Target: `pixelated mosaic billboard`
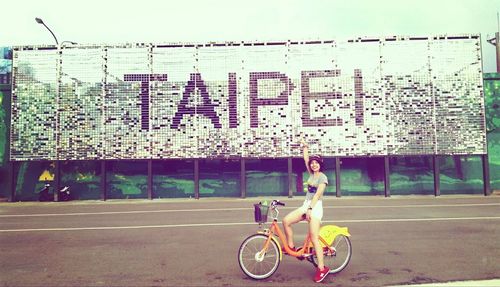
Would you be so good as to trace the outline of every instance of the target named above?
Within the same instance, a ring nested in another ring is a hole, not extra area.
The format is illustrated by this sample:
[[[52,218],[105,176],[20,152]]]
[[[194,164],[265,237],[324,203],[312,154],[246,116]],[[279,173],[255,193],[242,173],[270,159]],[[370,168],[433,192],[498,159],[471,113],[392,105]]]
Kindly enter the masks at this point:
[[[486,144],[480,42],[478,35],[460,36],[368,38],[339,42],[333,41],[245,43],[173,44],[160,45],[136,44],[113,46],[80,46],[64,47],[58,50],[53,47],[18,47],[14,49],[11,145],[11,160],[55,160],[197,158],[224,158],[228,157],[273,158],[301,156],[300,137],[305,136],[313,151],[328,156],[425,155],[434,154],[486,154]]]

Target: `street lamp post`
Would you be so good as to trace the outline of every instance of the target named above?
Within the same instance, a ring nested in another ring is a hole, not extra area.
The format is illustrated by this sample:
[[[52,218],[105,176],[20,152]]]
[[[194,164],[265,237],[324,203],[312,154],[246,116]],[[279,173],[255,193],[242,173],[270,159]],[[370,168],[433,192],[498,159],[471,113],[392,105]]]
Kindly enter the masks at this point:
[[[500,73],[500,23],[499,14],[497,11],[497,19],[498,29],[496,33],[495,34],[495,38],[494,38],[487,40],[488,42],[496,47],[496,72],[499,73]]]
[[[496,47],[496,72],[499,73],[500,73],[500,35],[499,31],[495,33],[495,38],[494,38],[487,40],[488,42]]]
[[[61,87],[60,88],[61,82],[61,77],[62,69],[61,71],[62,59],[62,54],[61,47],[58,42],[57,38],[50,28],[45,24],[41,18],[36,17],[35,19],[37,23],[41,24],[51,33],[54,38],[56,42],[58,55],[57,68],[57,72],[56,95],[57,95],[56,102],[56,151],[55,169],[54,186],[54,201],[59,201],[60,179],[60,162],[58,158],[59,142],[59,136],[58,132],[59,122],[59,116],[58,112],[59,108],[59,103]],[[67,42],[66,40],[62,43]]]
[[[41,24],[51,33],[54,38],[56,42],[57,46],[59,46],[59,42],[58,42],[57,38],[50,28],[45,24],[41,18],[36,17],[35,19],[37,23]]]
[[[58,56],[57,67],[57,73],[56,94],[57,96],[55,104],[56,106],[56,135],[55,133],[56,141],[56,151],[54,187],[54,200],[59,202],[60,178],[60,162],[58,157],[60,145],[60,138],[58,128],[59,130],[59,100],[61,97],[61,89],[62,67],[62,49],[65,43],[68,43],[74,45],[78,43],[71,41],[63,41],[60,45],[57,38],[50,28],[45,24],[41,18],[36,17],[35,19],[37,23],[42,24],[52,35],[56,43],[57,50]]]

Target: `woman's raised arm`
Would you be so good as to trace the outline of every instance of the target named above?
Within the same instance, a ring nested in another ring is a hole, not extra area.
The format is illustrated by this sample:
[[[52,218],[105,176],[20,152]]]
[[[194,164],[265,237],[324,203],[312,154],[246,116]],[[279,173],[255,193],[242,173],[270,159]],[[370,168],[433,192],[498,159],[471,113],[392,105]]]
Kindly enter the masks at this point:
[[[301,144],[303,148],[303,157],[307,171],[310,173],[312,173],[308,164],[309,160],[308,144],[306,143],[304,139],[302,139],[301,142]]]

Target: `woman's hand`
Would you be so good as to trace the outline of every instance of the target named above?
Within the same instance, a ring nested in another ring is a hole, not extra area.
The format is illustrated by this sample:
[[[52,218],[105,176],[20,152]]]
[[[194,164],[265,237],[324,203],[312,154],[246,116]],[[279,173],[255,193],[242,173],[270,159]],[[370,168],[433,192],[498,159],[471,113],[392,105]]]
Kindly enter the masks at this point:
[[[312,210],[310,209],[308,209],[306,213],[306,219],[309,223],[311,219],[311,216]]]
[[[301,143],[300,143],[303,148],[308,148],[308,145],[304,139],[303,137],[301,140]]]

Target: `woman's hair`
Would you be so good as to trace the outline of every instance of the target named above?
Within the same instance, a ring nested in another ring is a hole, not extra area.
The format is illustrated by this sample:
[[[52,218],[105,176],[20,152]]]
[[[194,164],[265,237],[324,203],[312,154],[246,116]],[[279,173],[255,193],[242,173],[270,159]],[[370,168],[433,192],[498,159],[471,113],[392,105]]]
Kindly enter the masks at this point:
[[[310,169],[310,166],[313,160],[317,161],[320,166],[320,171],[323,171],[323,160],[320,155],[311,155],[310,157],[309,155],[308,165],[308,169]]]

